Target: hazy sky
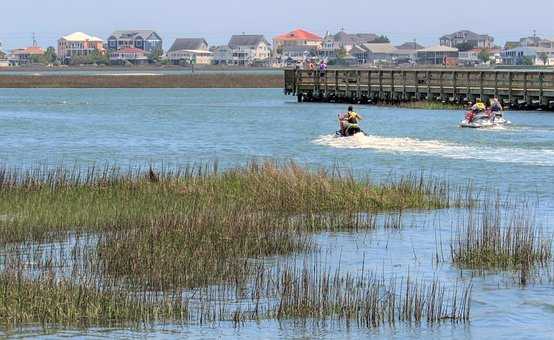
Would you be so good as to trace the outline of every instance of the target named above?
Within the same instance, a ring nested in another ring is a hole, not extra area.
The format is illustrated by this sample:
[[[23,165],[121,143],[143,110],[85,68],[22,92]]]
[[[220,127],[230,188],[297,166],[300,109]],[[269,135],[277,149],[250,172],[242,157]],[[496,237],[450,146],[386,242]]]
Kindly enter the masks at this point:
[[[371,32],[388,35],[395,44],[414,39],[424,44],[436,44],[440,35],[453,32],[460,29],[470,29],[480,33],[491,33],[499,43],[531,34],[535,29],[540,36],[554,37],[554,0],[378,0],[277,0],[273,1],[247,0],[206,1],[166,0],[37,0],[12,1],[3,0],[0,10],[0,38],[4,50],[29,45],[32,41],[32,32],[36,32],[39,44],[43,46],[53,45],[60,36],[79,30],[106,39],[115,29],[155,29],[161,34],[166,48],[178,37],[205,37],[211,45],[226,43],[230,35],[237,33],[264,33],[269,40],[275,35],[301,27],[322,35],[327,31],[335,32],[342,27],[349,32]]]

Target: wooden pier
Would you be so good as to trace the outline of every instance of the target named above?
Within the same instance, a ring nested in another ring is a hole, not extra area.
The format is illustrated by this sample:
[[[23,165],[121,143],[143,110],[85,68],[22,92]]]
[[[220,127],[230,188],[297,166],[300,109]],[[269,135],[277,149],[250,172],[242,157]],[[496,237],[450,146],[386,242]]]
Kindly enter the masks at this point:
[[[542,109],[554,111],[554,70],[512,70],[492,69],[488,70],[453,68],[444,69],[340,69],[321,72],[317,70],[285,70],[285,94],[298,96],[298,101],[354,103],[363,104],[420,101],[434,101],[459,104],[473,102],[478,98],[486,100],[495,95],[508,107],[515,109]]]

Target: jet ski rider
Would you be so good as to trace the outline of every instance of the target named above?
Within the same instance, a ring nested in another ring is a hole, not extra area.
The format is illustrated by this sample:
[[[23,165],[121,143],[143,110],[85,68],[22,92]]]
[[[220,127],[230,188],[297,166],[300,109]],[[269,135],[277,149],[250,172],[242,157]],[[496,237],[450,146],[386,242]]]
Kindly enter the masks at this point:
[[[476,103],[472,106],[471,107],[471,111],[465,116],[469,123],[470,123],[474,120],[475,116],[486,111],[486,107],[481,98],[476,98]]]
[[[339,115],[339,119],[340,129],[341,135],[346,136],[348,136],[348,130],[353,126],[357,126],[357,125],[363,118],[358,113],[354,111],[352,106],[349,106],[347,112]]]
[[[364,118],[356,112],[354,111],[352,106],[349,106],[348,109],[347,115],[347,119],[348,123],[353,124],[359,124],[359,120],[360,121]]]
[[[496,117],[502,117],[502,112],[503,108],[497,96],[495,95],[490,101],[491,116],[491,120],[494,122]]]

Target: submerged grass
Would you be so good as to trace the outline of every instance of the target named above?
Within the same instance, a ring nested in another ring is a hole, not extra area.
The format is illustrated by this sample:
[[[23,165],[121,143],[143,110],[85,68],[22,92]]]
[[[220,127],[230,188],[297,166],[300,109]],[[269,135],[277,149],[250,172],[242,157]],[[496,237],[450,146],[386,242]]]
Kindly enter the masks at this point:
[[[497,204],[496,209],[479,211],[469,210],[466,221],[457,228],[451,244],[451,254],[454,264],[465,268],[487,270],[515,270],[520,272],[520,282],[525,285],[530,270],[537,265],[546,265],[552,258],[552,240],[544,235],[541,229],[535,226],[535,221],[525,205],[515,207],[503,212]]]
[[[100,325],[147,321],[224,320],[236,321],[264,318],[286,318],[314,319],[337,315],[339,319],[355,320],[368,327],[396,321],[436,321],[444,319],[466,320],[469,316],[468,295],[463,298],[464,308],[458,309],[459,295],[454,295],[452,303],[443,300],[445,292],[435,283],[430,286],[409,282],[399,291],[393,283],[391,288],[374,277],[364,281],[321,273],[315,275],[288,270],[277,273],[269,271],[261,264],[266,257],[286,255],[315,249],[308,233],[326,230],[354,230],[375,228],[376,213],[390,211],[396,215],[386,223],[388,228],[399,228],[403,209],[432,209],[469,204],[470,189],[451,192],[447,183],[411,176],[385,184],[357,180],[351,175],[335,170],[309,171],[293,163],[253,162],[247,166],[220,172],[216,165],[157,171],[150,169],[122,172],[116,168],[65,169],[21,171],[0,170],[0,244],[4,253],[0,258],[2,292],[6,299],[0,303],[1,313],[13,315],[5,322],[11,326],[32,323],[71,325]],[[231,314],[225,300],[229,295],[229,287],[233,287],[235,301],[246,292],[253,292],[256,301],[251,309],[235,308]],[[75,246],[66,253],[57,249],[45,254],[37,245],[60,242],[88,238],[85,246]],[[262,313],[258,302],[263,298],[269,301]],[[200,299],[184,292],[205,291]],[[395,297],[405,289],[407,295],[401,298]]]
[[[187,306],[176,299],[159,299],[155,301],[146,301],[136,298],[121,290],[114,291],[107,289],[92,288],[82,284],[77,284],[69,280],[59,280],[49,277],[42,277],[31,280],[15,274],[1,273],[0,278],[0,326],[7,329],[28,325],[40,324],[43,328],[66,326],[81,327],[123,325],[127,324],[146,325],[157,322],[184,320],[188,317]]]

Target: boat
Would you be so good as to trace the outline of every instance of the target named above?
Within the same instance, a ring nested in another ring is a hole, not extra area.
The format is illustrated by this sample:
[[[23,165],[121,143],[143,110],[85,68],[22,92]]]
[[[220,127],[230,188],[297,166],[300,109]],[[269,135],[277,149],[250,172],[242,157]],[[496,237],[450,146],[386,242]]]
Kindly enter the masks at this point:
[[[471,111],[466,113],[465,119],[460,122],[459,125],[462,128],[490,128],[508,125],[512,123],[505,119],[502,112],[497,112],[494,117],[494,120],[491,116],[491,113],[487,112],[475,114]]]

